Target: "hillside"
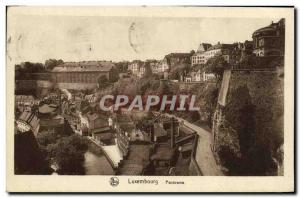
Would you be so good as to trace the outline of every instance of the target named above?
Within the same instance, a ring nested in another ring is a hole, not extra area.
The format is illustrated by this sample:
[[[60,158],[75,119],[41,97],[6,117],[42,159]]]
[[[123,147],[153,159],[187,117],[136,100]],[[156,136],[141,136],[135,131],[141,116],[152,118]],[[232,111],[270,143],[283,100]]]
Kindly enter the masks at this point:
[[[282,165],[283,159],[282,153],[283,137],[283,99],[283,77],[279,73],[275,71],[260,72],[250,71],[252,72],[232,71],[229,83],[225,106],[219,105],[214,117],[214,124],[213,131],[215,139],[214,144],[215,151],[218,155],[221,164],[228,170],[228,174],[233,175],[276,175]]]

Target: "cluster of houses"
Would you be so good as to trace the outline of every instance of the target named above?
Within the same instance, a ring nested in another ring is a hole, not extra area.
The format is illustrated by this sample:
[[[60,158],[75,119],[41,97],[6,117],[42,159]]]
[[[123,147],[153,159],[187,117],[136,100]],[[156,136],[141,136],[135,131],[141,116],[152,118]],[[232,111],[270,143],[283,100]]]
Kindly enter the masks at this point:
[[[222,56],[227,63],[233,68],[248,55],[254,55],[258,57],[284,56],[284,42],[285,22],[283,18],[276,23],[272,22],[269,26],[258,29],[252,35],[253,40],[251,41],[240,42],[231,44],[225,44],[218,42],[217,44],[213,45],[209,43],[200,43],[196,52],[192,51],[191,53],[171,53],[167,55],[161,60],[149,60],[143,61],[139,60],[135,60],[130,63],[128,68],[132,73],[134,75],[141,77],[145,74],[146,67],[150,66],[152,73],[164,73],[166,77],[172,68],[181,63],[185,63],[191,65],[191,72],[186,74],[185,73],[181,74],[181,78],[177,80],[188,82],[202,82],[214,80],[215,77],[213,73],[205,71],[202,66],[206,64],[209,59],[218,56]]]
[[[242,55],[251,54],[253,51],[253,45],[251,41],[245,41],[244,43],[224,44],[218,43],[214,45],[207,43],[200,43],[198,48],[196,52],[192,51],[191,53],[171,53],[165,56],[163,60],[145,60],[147,61],[136,60],[132,61],[129,65],[128,70],[130,70],[132,74],[142,78],[145,74],[146,68],[147,66],[151,69],[152,73],[159,74],[164,74],[164,76],[168,76],[168,74],[172,68],[180,64],[184,63],[190,65],[192,71],[188,73],[183,73],[180,75],[180,79],[176,79],[185,82],[201,82],[212,81],[215,79],[215,75],[211,72],[205,71],[204,66],[208,60],[214,57],[218,56],[222,56],[227,63],[233,65],[241,60]]]
[[[55,133],[61,133],[61,135],[68,135],[76,133],[82,136],[86,136],[94,142],[102,146],[116,145],[121,152],[122,158],[118,166],[117,174],[124,175],[138,175],[149,174],[168,175],[170,168],[176,166],[178,155],[182,157],[186,156],[186,160],[190,158],[193,147],[189,146],[195,137],[189,133],[183,132],[181,127],[178,122],[166,117],[158,117],[152,113],[141,111],[137,111],[129,112],[123,108],[118,112],[100,113],[97,109],[97,96],[94,94],[86,95],[79,92],[71,93],[65,90],[53,93],[37,101],[27,104],[30,105],[37,104],[37,108],[24,110],[16,119],[16,126],[18,133],[32,132],[35,137],[40,133],[47,131]],[[27,97],[18,96],[16,107],[22,106],[28,103]],[[139,121],[143,121],[146,115],[149,122],[138,125]],[[189,148],[178,151],[178,146]]]
[[[188,167],[192,156],[191,155],[194,148],[193,142],[195,139],[195,135],[193,132],[184,130],[182,125],[177,120],[160,115],[156,115],[152,113],[140,111],[129,112],[120,110],[122,111],[113,115],[112,124],[116,134],[116,142],[123,156],[118,169],[117,174],[124,175],[171,175],[170,171],[179,161],[183,162],[185,159],[187,164],[183,165],[184,169]],[[141,125],[136,124],[141,120],[143,121],[148,120]]]

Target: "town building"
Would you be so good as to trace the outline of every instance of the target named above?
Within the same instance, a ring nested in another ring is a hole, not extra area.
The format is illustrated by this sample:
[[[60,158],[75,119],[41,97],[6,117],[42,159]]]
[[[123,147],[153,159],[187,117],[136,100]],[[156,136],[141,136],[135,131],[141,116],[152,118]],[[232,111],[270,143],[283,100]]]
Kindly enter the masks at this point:
[[[201,82],[214,81],[216,78],[215,74],[211,72],[205,71],[205,68],[203,67],[199,68],[196,69],[194,67],[194,70],[189,73],[184,79],[185,82]]]
[[[20,116],[16,122],[18,131],[23,132],[21,133],[32,131],[34,134],[36,136],[39,130],[40,125],[40,121],[36,114],[34,112],[30,111],[24,111]]]
[[[206,62],[211,58],[212,58],[218,55],[222,56],[227,63],[229,63],[230,59],[230,53],[232,49],[233,44],[222,44],[219,42],[218,44],[214,45],[208,49],[209,50],[204,53],[205,54]]]
[[[141,65],[138,72],[137,71],[137,76],[140,78],[144,76],[146,69],[145,63]]]
[[[163,127],[161,123],[154,123],[153,126],[154,135],[154,139],[153,141],[158,143],[165,142],[168,140],[168,134],[167,132]]]
[[[101,128],[97,130],[92,133],[92,137],[97,143],[102,144],[108,145],[112,144],[113,140],[114,140],[113,137],[114,139],[113,133],[111,129],[112,128],[106,127],[105,128]]]
[[[129,115],[125,114],[115,114],[113,118],[113,128],[115,129],[116,133],[117,140],[117,144],[122,153],[123,156],[125,156],[128,154],[130,141],[130,135],[133,131],[135,127],[134,128],[134,124]]]
[[[153,63],[150,64],[150,66],[153,74],[154,73],[163,73],[168,72],[170,68],[167,62],[167,59],[162,59],[164,60],[157,61]]]
[[[138,75],[140,68],[143,64],[144,63],[140,60],[135,60],[131,62],[128,66],[128,70],[132,72],[133,75]]]
[[[205,64],[206,62],[206,60],[204,52],[206,52],[212,45],[208,43],[201,43],[198,48],[196,52],[191,58],[191,62],[192,66],[196,65]]]
[[[39,104],[39,100],[35,99],[32,95],[16,95],[15,98],[15,106],[18,110],[22,112],[26,110],[29,111],[31,111],[33,106],[34,106]]]
[[[155,168],[155,175],[169,175],[169,171],[171,166],[174,166],[174,162],[175,150],[174,148],[169,147],[169,145],[157,145],[154,150],[154,154],[150,157],[152,163]]]
[[[252,36],[254,45],[254,51],[253,51],[256,55],[257,56],[263,57],[274,56],[283,56],[284,54],[285,38],[285,19],[281,19],[276,23],[272,22],[270,25],[259,29],[254,32]]]
[[[73,130],[74,129],[68,128],[67,127],[68,123],[66,119],[63,117],[59,115],[56,116],[48,119],[44,118],[40,119],[40,128],[39,132],[48,131],[49,131],[61,134],[62,135],[68,135],[72,134]],[[70,127],[69,125],[68,127]]]
[[[108,80],[113,75],[112,68],[116,65],[109,61],[83,61],[81,62],[67,62],[57,66],[53,68],[52,73],[53,82],[55,83],[57,88],[64,89],[77,90],[92,89],[97,87],[98,81],[99,76],[106,76]]]
[[[205,72],[204,70],[203,75],[203,81],[214,81],[216,78],[215,74],[209,72]]]
[[[104,116],[101,115],[97,113],[90,113],[90,112],[86,114],[87,119],[89,123],[88,125],[89,127],[89,134],[92,134],[104,128],[110,128],[109,126],[108,119]]]
[[[204,43],[200,45],[197,51],[191,58],[191,66],[200,65],[206,64],[206,63],[209,59],[219,55],[223,57],[226,62],[229,63],[230,61],[230,54],[232,50],[233,46],[232,44],[222,44],[219,42],[218,44],[214,45]]]

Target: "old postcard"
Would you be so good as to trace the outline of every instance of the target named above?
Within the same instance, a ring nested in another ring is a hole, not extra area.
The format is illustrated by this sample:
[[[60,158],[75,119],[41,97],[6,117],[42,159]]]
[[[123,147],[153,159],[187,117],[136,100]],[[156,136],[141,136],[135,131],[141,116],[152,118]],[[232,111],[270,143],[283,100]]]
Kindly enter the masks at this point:
[[[133,7],[38,7],[12,6],[7,8],[7,34],[6,38],[7,62],[7,191],[12,192],[294,192],[294,7],[288,7]]]

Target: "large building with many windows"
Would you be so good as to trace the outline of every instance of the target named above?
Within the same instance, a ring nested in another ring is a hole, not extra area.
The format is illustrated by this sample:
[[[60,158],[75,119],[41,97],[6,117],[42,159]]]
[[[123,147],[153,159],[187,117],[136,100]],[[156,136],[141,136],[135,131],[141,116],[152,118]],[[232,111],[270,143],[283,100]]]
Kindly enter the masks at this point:
[[[57,88],[67,89],[71,89],[79,90],[96,88],[97,86],[99,76],[106,76],[108,80],[111,75],[111,71],[114,66],[114,63],[107,61],[83,61],[81,62],[67,62],[57,66],[52,70],[52,75],[53,81]]]
[[[253,37],[254,51],[253,51],[256,55],[257,56],[263,57],[274,56],[282,56],[284,55],[285,35],[285,21],[284,19],[280,19],[277,23],[272,22],[269,26],[261,28],[255,31],[252,36]]]
[[[197,51],[191,58],[191,62],[192,66],[197,65],[201,65],[206,64],[207,61],[211,58],[220,55],[221,57],[222,55],[225,60],[225,61],[229,63],[230,61],[230,53],[232,49],[233,45],[231,44],[223,44],[219,43],[215,45],[213,45],[205,43],[201,43]]]

